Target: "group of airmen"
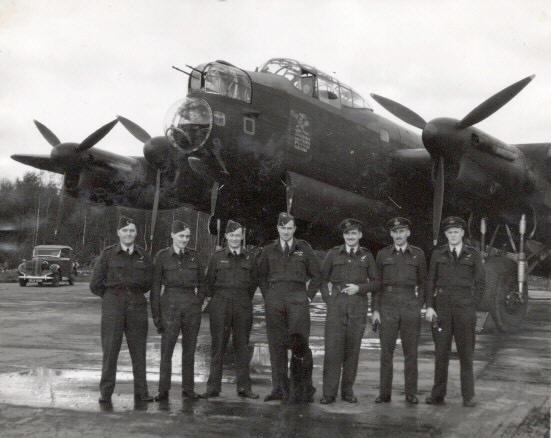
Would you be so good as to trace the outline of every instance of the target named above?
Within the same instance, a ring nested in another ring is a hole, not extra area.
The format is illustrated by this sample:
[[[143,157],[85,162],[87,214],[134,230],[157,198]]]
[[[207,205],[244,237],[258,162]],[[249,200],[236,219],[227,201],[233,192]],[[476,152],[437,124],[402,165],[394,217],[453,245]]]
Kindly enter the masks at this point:
[[[408,242],[412,226],[407,218],[392,218],[387,225],[393,243],[380,250],[375,259],[369,250],[361,246],[363,223],[354,219],[344,219],[339,226],[344,243],[329,250],[321,264],[308,242],[294,237],[297,222],[289,213],[280,213],[277,219],[278,239],[264,247],[258,256],[243,248],[244,228],[237,222],[229,219],[225,232],[227,246],[211,255],[206,271],[195,251],[188,249],[192,229],[185,222],[174,220],[171,227],[172,245],[159,251],[153,260],[136,244],[137,226],[132,218],[120,217],[117,231],[119,243],[105,249],[97,259],[90,284],[91,291],[102,298],[101,335],[103,358],[99,404],[110,405],[115,386],[118,356],[125,333],[132,362],[135,401],[139,402],[168,401],[171,384],[172,355],[180,333],[182,340],[182,397],[187,399],[212,398],[220,395],[224,357],[230,334],[235,354],[237,396],[258,399],[251,386],[249,340],[253,317],[252,298],[258,286],[264,299],[273,390],[263,400],[285,400],[289,397],[288,338],[299,335],[308,342],[310,330],[310,304],[319,289],[326,306],[322,404],[335,403],[339,389],[343,402],[358,403],[353,387],[357,372],[361,342],[367,322],[369,292],[371,297],[373,327],[379,329],[381,349],[380,360],[380,389],[375,403],[391,402],[393,371],[393,355],[399,334],[404,354],[405,399],[408,404],[417,404],[417,354],[421,323],[421,307],[426,304],[426,319],[431,322],[435,349],[435,382],[425,403],[439,405],[445,403],[449,357],[453,336],[460,361],[461,390],[464,407],[475,406],[473,364],[476,316],[475,309],[484,292],[484,272],[480,252],[462,242],[467,223],[459,217],[448,217],[442,223],[447,243],[433,251],[428,271],[424,251]],[[205,393],[197,394],[194,386],[194,358],[202,311],[207,303],[210,318],[211,350],[210,372]],[[146,379],[146,342],[148,327],[147,299],[143,295],[149,291],[153,322],[161,336],[161,356],[158,394],[154,398],[149,394]]]

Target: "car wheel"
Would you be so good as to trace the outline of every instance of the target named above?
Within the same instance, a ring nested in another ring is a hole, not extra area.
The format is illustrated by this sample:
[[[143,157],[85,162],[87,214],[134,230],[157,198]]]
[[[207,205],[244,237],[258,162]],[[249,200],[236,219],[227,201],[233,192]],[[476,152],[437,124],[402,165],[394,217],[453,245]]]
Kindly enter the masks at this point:
[[[27,285],[28,281],[29,280],[23,279],[19,279],[19,284],[21,287],[25,287]]]

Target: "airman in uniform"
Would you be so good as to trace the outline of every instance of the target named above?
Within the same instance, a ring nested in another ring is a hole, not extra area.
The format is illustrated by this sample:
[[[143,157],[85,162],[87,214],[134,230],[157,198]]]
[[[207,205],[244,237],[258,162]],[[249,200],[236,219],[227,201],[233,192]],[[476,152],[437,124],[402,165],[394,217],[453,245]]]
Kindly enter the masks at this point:
[[[272,372],[272,392],[265,397],[265,401],[286,399],[289,394],[288,361],[287,346],[290,334],[298,333],[308,342],[310,330],[310,321],[309,304],[317,292],[320,286],[320,268],[319,263],[311,247],[306,241],[294,238],[296,227],[294,217],[287,213],[279,213],[277,227],[279,235],[278,239],[264,248],[258,262],[259,276],[259,283],[265,302],[267,332]]]
[[[332,248],[327,254],[322,265],[322,282],[321,291],[323,299],[327,305],[325,328],[325,350],[323,376],[323,396],[320,401],[323,404],[334,403],[340,384],[342,400],[352,403],[358,403],[353,391],[353,385],[356,378],[362,337],[365,329],[368,309],[368,292],[375,292],[378,287],[378,274],[372,253],[359,245],[362,234],[362,223],[354,219],[344,219],[339,226],[344,239],[344,244]]]
[[[435,344],[435,371],[434,384],[431,394],[425,401],[429,404],[445,404],[449,358],[452,336],[455,340],[460,363],[461,391],[465,408],[476,406],[474,386],[473,359],[475,343],[476,305],[482,298],[485,287],[485,274],[480,253],[474,248],[462,243],[467,223],[461,218],[452,216],[445,219],[442,224],[448,243],[434,250],[431,258],[427,283],[427,305],[426,320],[438,322],[440,330],[433,328],[433,337]]]
[[[408,238],[411,233],[411,223],[407,218],[398,217],[388,220],[387,224],[393,244],[380,250],[377,255],[376,262],[381,278],[380,289],[373,304],[373,323],[380,323],[380,341],[381,345],[380,366],[380,391],[375,403],[382,403],[391,402],[393,371],[393,355],[398,334],[400,335],[404,357],[405,399],[409,404],[417,404],[417,385],[418,371],[417,356],[421,317],[421,308],[424,302],[424,286],[427,273],[425,254],[421,249],[408,243]]]
[[[249,337],[253,321],[252,299],[258,284],[254,256],[242,247],[243,233],[242,225],[230,219],[226,226],[225,236],[228,246],[212,254],[209,262],[206,280],[208,295],[211,299],[209,306],[210,324],[210,330],[212,339],[210,372],[207,384],[207,391],[201,396],[205,398],[220,396],[224,354],[231,333],[235,356],[237,392],[240,397],[257,399],[258,395],[252,392],[249,367]]]
[[[102,298],[101,337],[103,357],[99,404],[110,405],[116,379],[117,363],[124,333],[126,337],[131,358],[134,380],[134,396],[136,401],[147,402],[154,400],[148,393],[146,378],[146,340],[148,328],[147,302],[144,295],[152,286],[152,271],[150,257],[135,242],[137,231],[136,222],[129,217],[121,216],[118,223],[117,232],[119,243],[104,249],[95,263],[89,287],[92,292]]]
[[[172,245],[158,252],[153,262],[153,283],[151,291],[151,305],[154,324],[161,333],[161,353],[159,391],[156,401],[168,400],[171,383],[172,357],[175,346],[181,331],[182,335],[182,397],[194,400],[199,398],[194,389],[194,358],[201,319],[201,308],[206,294],[204,276],[204,269],[195,251],[187,248],[191,234],[190,226],[179,220],[174,220],[171,227]],[[161,290],[164,286],[164,291],[161,296]]]

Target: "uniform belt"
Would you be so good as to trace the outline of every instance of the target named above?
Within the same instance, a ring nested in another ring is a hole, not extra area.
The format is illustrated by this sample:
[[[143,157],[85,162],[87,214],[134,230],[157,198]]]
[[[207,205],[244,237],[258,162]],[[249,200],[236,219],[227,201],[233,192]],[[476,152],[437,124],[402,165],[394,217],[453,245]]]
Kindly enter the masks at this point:
[[[191,293],[195,293],[195,290],[196,286],[185,286],[187,287],[181,286],[165,286],[165,292],[171,291],[178,292],[187,293],[185,292]]]
[[[404,291],[414,291],[415,289],[415,285],[384,285],[384,290],[390,292],[394,290],[397,291],[401,290]]]
[[[115,293],[119,294],[128,292],[138,294],[142,294],[144,293],[142,288],[137,287],[133,287],[121,285],[117,285],[119,286],[110,286],[106,287],[106,291]]]
[[[274,281],[269,281],[269,283],[270,287],[274,285],[275,284],[289,284],[300,285],[301,287],[305,287],[305,282],[296,280],[272,280]]]
[[[455,292],[463,292],[467,293],[472,294],[472,290],[470,286],[438,286],[434,288],[434,294],[433,294],[435,297],[440,294],[444,293]]]

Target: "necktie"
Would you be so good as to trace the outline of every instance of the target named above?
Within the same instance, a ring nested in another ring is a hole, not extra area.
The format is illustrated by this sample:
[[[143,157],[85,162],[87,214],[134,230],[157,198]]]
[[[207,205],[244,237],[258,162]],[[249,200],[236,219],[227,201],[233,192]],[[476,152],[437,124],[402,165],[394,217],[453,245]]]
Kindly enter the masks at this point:
[[[350,252],[349,254],[351,258],[354,258],[355,254],[355,252],[353,248],[352,249],[351,247]]]
[[[288,242],[285,242],[284,250],[284,254],[287,258],[289,255],[290,250]]]
[[[403,256],[404,252],[403,248],[400,248],[399,250],[401,256],[402,254]]]
[[[127,255],[130,255],[130,250],[128,247],[126,250]]]
[[[456,261],[458,257],[458,255],[455,247],[453,247],[452,251],[452,255],[455,262]]]

